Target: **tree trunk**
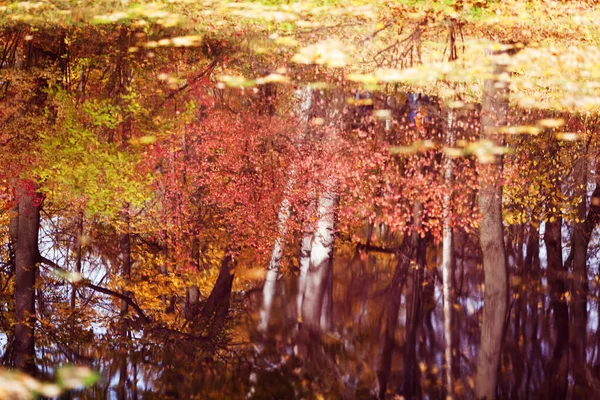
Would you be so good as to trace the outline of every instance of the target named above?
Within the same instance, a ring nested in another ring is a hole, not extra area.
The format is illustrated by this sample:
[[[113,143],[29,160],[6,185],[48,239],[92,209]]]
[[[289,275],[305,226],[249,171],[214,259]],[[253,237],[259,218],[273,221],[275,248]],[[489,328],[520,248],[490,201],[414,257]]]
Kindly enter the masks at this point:
[[[266,331],[269,323],[273,301],[275,294],[280,265],[283,254],[283,242],[287,233],[287,222],[291,213],[291,206],[288,198],[283,199],[278,216],[278,236],[275,241],[263,288],[263,302],[262,307],[259,313],[260,319],[258,329],[262,331]],[[283,196],[288,196],[293,186],[295,180],[290,176]]]
[[[483,264],[485,289],[482,326],[475,384],[475,394],[478,399],[495,400],[505,316],[507,308],[507,270],[502,218],[502,187],[500,182],[502,166],[501,159],[488,164],[481,164],[480,177],[479,207],[482,217],[480,228],[480,242],[483,254]],[[507,122],[508,102],[508,82],[505,78],[506,70],[503,65],[495,64],[495,78],[485,80],[482,104],[482,139],[491,140],[496,146],[502,143],[501,137],[492,129],[505,126]]]
[[[119,366],[119,381],[117,389],[117,396],[119,400],[125,400],[127,397],[126,386],[128,375],[128,348],[127,344],[128,340],[128,322],[126,317],[128,312],[128,303],[122,299],[121,304],[121,309],[120,334],[121,344]],[[120,235],[119,242],[121,257],[121,276],[124,281],[128,282],[131,274],[131,239],[129,231],[129,220],[128,207],[122,213],[123,222],[125,223],[125,231]],[[123,289],[121,294],[128,296],[127,290]]]
[[[297,314],[298,322],[302,323],[302,308],[306,286],[306,279],[310,265],[310,259],[312,247],[313,233],[312,228],[307,228],[302,237],[300,254],[299,265],[300,268],[298,281],[297,304]]]
[[[337,195],[334,188],[328,188],[320,195],[318,211],[319,218],[312,242],[309,270],[307,270],[305,292],[302,307],[302,321],[304,326],[311,330],[327,330],[332,324],[332,314],[322,316],[326,300],[326,291],[331,290],[330,276],[332,268],[334,237],[335,212],[337,201]]]
[[[291,206],[289,198],[295,184],[295,178],[296,172],[294,167],[291,168],[284,192],[284,198],[282,201],[278,215],[278,236],[275,241],[263,288],[263,302],[259,313],[260,321],[257,329],[263,332],[267,330],[271,315],[273,300],[275,295],[277,278],[278,278],[280,265],[283,254],[283,244],[287,231],[287,222],[291,213]],[[309,114],[313,102],[311,89],[308,86],[300,92],[300,101],[296,109],[296,114],[300,124],[301,131],[296,144],[299,148],[304,141],[308,127]]]
[[[566,289],[565,282],[566,272],[563,265],[561,236],[562,217],[546,222],[544,240],[546,247],[548,267],[548,279],[550,286],[550,302],[554,317],[554,325],[556,332],[556,340],[551,359],[546,367],[545,397],[555,399],[566,399],[568,391],[568,374],[569,355],[568,351],[569,329],[569,322],[568,307],[564,295]]]
[[[333,271],[334,234],[338,196],[338,183],[335,177],[328,176],[322,183],[320,188],[321,192],[316,201],[318,205],[318,220],[311,247],[310,265],[306,275],[306,282],[302,307],[301,319],[309,331],[317,332],[330,330],[333,325],[333,299],[332,295],[333,279]],[[326,126],[322,132],[324,141],[331,140],[331,133],[342,129],[342,119],[345,100],[342,90],[333,90],[326,93],[320,91],[320,96],[314,96],[313,100],[315,115],[324,119]],[[329,171],[330,175],[334,171]]]
[[[405,399],[416,399],[422,397],[420,381],[420,374],[419,363],[417,357],[417,349],[418,335],[421,328],[421,324],[423,317],[423,287],[425,260],[426,241],[422,238],[417,238],[417,263],[408,270],[411,276],[407,290],[407,299],[405,340],[404,351],[404,362],[405,368],[404,373],[403,392]]]
[[[226,255],[221,264],[219,274],[216,282],[201,312],[201,321],[205,324],[204,329],[208,338],[213,338],[223,329],[229,309],[232,286],[234,278],[234,260],[232,255]]]
[[[452,210],[453,164],[452,160],[449,156],[445,156],[445,170],[446,192],[443,199],[443,229],[442,262],[443,296],[444,326],[445,348],[444,352],[445,356],[445,381],[447,398],[453,398],[453,393],[452,348],[453,344],[452,333],[452,321],[454,305],[452,282],[452,275],[454,270],[453,255],[453,231],[451,223]],[[454,146],[455,142],[455,135],[453,127],[453,110],[448,108],[447,122],[446,145],[450,147]]]
[[[320,324],[321,330],[326,332],[333,329],[333,255],[334,249],[332,244],[329,259],[328,272],[324,286],[325,287],[321,312],[320,320]]]
[[[11,224],[17,228],[16,234],[10,234],[16,238],[15,249],[15,319],[14,358],[16,367],[30,374],[35,374],[35,343],[34,339],[35,311],[35,287],[37,271],[37,264],[39,257],[38,236],[40,221],[40,207],[41,197],[36,193],[34,183],[30,181],[23,181],[17,189],[18,207],[18,213],[16,224]]]
[[[574,226],[572,237],[573,273],[572,301],[573,329],[578,334],[574,338],[573,348],[574,364],[574,378],[575,382],[574,393],[580,396],[584,396],[588,386],[585,372],[586,356],[587,334],[587,293],[588,289],[587,268],[587,252],[591,229],[588,235],[586,227],[587,195],[587,149],[584,144],[583,152],[579,159],[575,173],[575,185],[574,196],[581,198],[577,209],[577,220]]]
[[[84,217],[82,212],[78,218],[77,227],[77,235],[75,241],[76,252],[75,267],[75,271],[77,274],[81,274],[82,268],[82,256],[83,258],[82,250],[83,244],[82,246],[83,229]],[[71,309],[74,310],[76,305],[76,287],[72,285],[71,290]]]
[[[573,275],[574,280],[572,291],[573,302],[572,307],[573,320],[574,324],[573,329],[578,334],[574,337],[573,354],[575,367],[574,372],[575,383],[574,393],[579,396],[584,396],[589,386],[586,369],[587,357],[587,299],[589,287],[587,272],[587,252],[592,233],[600,218],[600,187],[597,186],[592,195],[589,210],[586,217],[587,177],[587,156],[583,155],[580,161],[579,170],[575,195],[582,197],[578,207],[578,221],[574,227],[572,243]]]
[[[403,288],[407,278],[408,269],[410,265],[410,257],[400,255],[393,277],[391,285],[388,292],[382,330],[381,345],[381,351],[378,364],[377,374],[379,389],[379,400],[385,399],[388,383],[390,378],[393,353],[396,344],[395,338]]]
[[[200,298],[200,291],[197,285],[191,285],[188,289],[186,293],[186,298],[184,314],[185,312],[185,318],[189,320],[193,320],[197,315],[199,310]]]

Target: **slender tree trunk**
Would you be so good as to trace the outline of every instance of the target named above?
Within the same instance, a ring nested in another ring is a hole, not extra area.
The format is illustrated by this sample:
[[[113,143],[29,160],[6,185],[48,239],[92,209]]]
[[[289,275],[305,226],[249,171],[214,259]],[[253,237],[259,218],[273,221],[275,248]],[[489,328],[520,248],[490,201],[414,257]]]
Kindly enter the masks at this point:
[[[199,310],[200,298],[200,291],[197,285],[191,285],[188,289],[186,294],[185,315],[186,319],[193,320],[197,315]]]
[[[589,288],[587,272],[587,252],[592,233],[600,218],[600,187],[597,186],[592,195],[589,210],[586,217],[587,177],[587,157],[583,156],[580,161],[578,182],[576,195],[582,197],[578,207],[578,221],[575,225],[573,233],[572,245],[573,273],[573,299],[572,310],[574,325],[574,331],[578,333],[574,340],[573,346],[574,350],[573,354],[575,366],[575,395],[584,396],[589,385],[586,369],[587,355],[587,299]]]
[[[321,194],[319,199],[317,228],[313,237],[309,269],[307,270],[305,292],[302,307],[302,324],[311,330],[326,330],[331,326],[332,320],[331,314],[321,319],[326,298],[326,292],[332,287],[329,285],[332,266],[334,239],[335,211],[338,197],[335,188],[329,187]]]
[[[419,316],[420,298],[418,298],[419,302],[415,302],[415,296],[421,296],[415,290],[420,291],[419,283],[415,283],[415,278],[419,278],[419,269],[424,269],[411,263],[416,253],[417,263],[426,261],[420,247],[421,239],[417,230],[421,226],[422,212],[422,204],[415,202],[413,224],[415,228],[410,238],[405,236],[403,247],[409,248],[405,254],[400,254],[389,292],[388,302],[386,306],[384,324],[382,330],[382,347],[379,359],[377,373],[379,389],[379,399],[384,399],[387,389],[391,373],[391,365],[395,344],[395,338],[403,288],[410,275],[411,279],[407,289],[406,332],[404,347],[404,381],[400,383],[404,388],[404,395],[408,398],[416,393],[412,390],[417,388],[413,380],[418,371],[412,370],[408,359],[412,357],[416,361],[416,350],[414,345],[412,350],[407,347],[412,344],[416,345],[416,320]],[[410,341],[414,335],[414,340]]]
[[[332,294],[333,280],[333,270],[334,235],[338,195],[338,183],[335,177],[330,176],[323,181],[320,188],[321,192],[318,198],[318,220],[311,247],[310,265],[306,277],[306,282],[301,317],[304,325],[312,332],[327,331],[333,327],[333,314],[332,310],[333,300]],[[335,90],[327,93],[327,99],[322,91],[320,96],[315,96],[313,101],[317,115],[322,116],[326,123],[323,133],[323,141],[331,140],[331,132],[342,130],[342,118],[345,105],[345,98],[341,90]]]
[[[426,239],[419,237],[416,240],[416,264],[411,268],[409,272],[411,276],[410,283],[407,293],[406,329],[404,350],[405,354],[404,361],[405,366],[404,377],[403,394],[406,399],[417,399],[422,397],[420,381],[420,372],[419,363],[417,357],[417,346],[418,336],[423,318],[423,292],[424,270],[426,262]],[[423,207],[419,204],[419,208]]]
[[[278,236],[275,241],[263,288],[263,302],[262,307],[259,313],[260,317],[260,321],[258,327],[262,332],[267,330],[271,314],[272,306],[275,295],[277,279],[278,279],[280,265],[283,254],[283,241],[287,233],[287,222],[291,213],[291,206],[289,201],[286,197],[282,202],[278,217]],[[294,184],[294,178],[290,177],[285,190],[285,197],[290,192]]]
[[[35,374],[35,350],[34,327],[36,319],[35,314],[35,289],[37,270],[37,264],[39,257],[38,238],[40,222],[40,207],[41,197],[36,193],[34,183],[29,181],[21,182],[16,192],[18,201],[18,214],[16,223],[10,224],[16,227],[16,232],[10,235],[16,238],[15,247],[15,320],[14,357],[16,367],[30,374]]]
[[[320,326],[323,331],[330,331],[333,327],[333,255],[334,249],[332,244],[329,260],[328,271],[324,285],[325,287],[321,312],[320,322]]]
[[[453,163],[451,157],[445,156],[445,179],[447,188],[443,200],[443,233],[442,256],[443,301],[444,321],[445,351],[445,375],[446,393],[448,398],[452,398],[453,394],[452,347],[453,347],[452,328],[453,307],[454,303],[452,283],[452,276],[454,269],[453,246],[453,231],[451,221],[452,211]],[[452,147],[455,143],[455,133],[453,127],[453,109],[448,109],[447,122],[446,145]]]
[[[544,240],[546,247],[548,267],[548,279],[550,286],[550,298],[551,306],[554,316],[554,328],[556,332],[556,340],[551,359],[546,367],[545,397],[549,399],[566,399],[568,391],[568,374],[569,354],[568,350],[569,330],[569,322],[568,307],[564,296],[566,288],[565,283],[566,272],[563,266],[561,232],[562,218],[558,217],[551,221],[546,221]]]
[[[258,329],[266,332],[271,315],[273,300],[275,295],[277,279],[279,274],[280,265],[283,254],[283,244],[287,231],[287,222],[291,214],[291,205],[289,197],[295,184],[295,178],[296,172],[294,167],[291,168],[284,192],[284,198],[282,201],[278,215],[278,236],[275,241],[263,288],[263,302],[259,313],[260,319]],[[309,115],[312,104],[312,90],[307,86],[300,94],[300,102],[296,110],[296,114],[299,120],[301,133],[297,141],[297,146],[300,147],[304,140],[308,126]]]
[[[193,284],[188,287],[186,292],[186,296],[184,308],[184,315],[186,319],[191,320],[195,318],[198,314],[199,310],[200,295],[201,295],[198,285]],[[191,265],[199,272],[201,267],[200,264],[200,240],[195,232],[191,242]],[[167,313],[174,312],[174,307],[175,303],[173,300],[167,309]],[[200,199],[195,199],[198,204]]]
[[[75,247],[76,247],[75,264],[75,271],[77,274],[81,274],[82,268],[82,252],[83,222],[84,217],[82,212],[78,218],[77,227],[77,233]],[[76,287],[72,285],[71,290],[71,309],[74,310],[76,305]]]
[[[538,311],[539,296],[538,291],[524,286],[520,286],[514,290],[517,299],[514,304],[512,318],[515,322],[513,331],[510,336],[507,332],[505,335],[516,338],[507,345],[506,351],[510,356],[504,364],[507,369],[512,367],[512,380],[503,380],[509,384],[505,386],[502,397],[518,398],[523,396],[522,388],[524,384],[526,398],[532,389],[531,382],[535,367],[538,344]],[[526,242],[526,253],[520,273],[524,282],[539,282],[540,278],[539,274],[540,266],[539,218],[533,213],[529,224],[528,233],[520,242]],[[520,244],[519,248],[521,253],[524,245]]]
[[[390,377],[393,353],[396,344],[395,337],[403,289],[406,282],[411,257],[401,255],[396,266],[391,285],[388,291],[387,299],[384,314],[381,341],[381,350],[377,369],[377,373],[379,389],[378,398],[381,400],[385,399],[387,389]]]
[[[299,273],[297,298],[296,302],[297,308],[297,314],[298,322],[302,323],[302,308],[306,286],[306,279],[310,265],[310,259],[312,247],[313,233],[312,228],[307,228],[304,233],[302,238],[301,245],[299,264],[300,269]]]
[[[572,240],[573,267],[572,310],[574,330],[578,334],[573,338],[574,374],[575,385],[574,393],[579,396],[584,396],[588,385],[585,372],[587,339],[587,294],[588,290],[587,267],[587,252],[591,229],[589,235],[586,228],[587,196],[587,149],[584,143],[582,154],[578,161],[575,173],[575,186],[574,195],[581,198],[577,209],[577,220],[574,225]]]
[[[480,242],[483,254],[483,265],[485,286],[483,316],[475,386],[475,392],[477,399],[495,400],[505,316],[507,309],[507,292],[508,294],[506,255],[503,234],[502,212],[501,159],[491,163],[481,164],[480,177],[479,207],[482,217],[480,228]],[[482,104],[482,139],[490,140],[497,146],[503,142],[493,128],[505,126],[507,122],[508,102],[508,82],[504,77],[507,71],[503,65],[495,64],[495,78],[485,80]]]
[[[123,300],[121,302],[121,311],[120,332],[121,344],[119,366],[119,383],[117,389],[117,395],[119,400],[125,400],[127,397],[126,386],[128,375],[128,348],[127,344],[128,338],[128,322],[126,318],[128,311],[128,303]],[[129,231],[129,220],[128,207],[122,214],[125,230],[120,236],[119,241],[121,256],[121,277],[128,283],[131,272],[131,239]],[[127,289],[123,289],[122,294],[126,296],[128,295]]]

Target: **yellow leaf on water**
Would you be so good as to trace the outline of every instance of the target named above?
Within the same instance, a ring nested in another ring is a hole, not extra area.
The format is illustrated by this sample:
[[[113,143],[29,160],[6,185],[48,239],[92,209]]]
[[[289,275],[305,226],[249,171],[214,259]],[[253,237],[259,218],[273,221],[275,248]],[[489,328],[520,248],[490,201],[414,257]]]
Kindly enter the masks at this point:
[[[583,135],[579,133],[569,132],[560,132],[555,135],[555,136],[558,140],[573,141],[581,139]]]
[[[537,125],[547,128],[557,128],[564,125],[565,123],[564,119],[560,118],[556,119],[542,119],[537,121]]]

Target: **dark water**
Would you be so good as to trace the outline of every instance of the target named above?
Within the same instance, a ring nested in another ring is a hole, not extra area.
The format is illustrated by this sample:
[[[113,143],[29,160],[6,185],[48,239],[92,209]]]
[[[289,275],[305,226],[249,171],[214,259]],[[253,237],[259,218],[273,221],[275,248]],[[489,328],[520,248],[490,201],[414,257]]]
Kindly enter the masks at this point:
[[[320,334],[303,329],[296,314],[297,270],[288,271],[278,283],[271,326],[266,334],[256,330],[258,311],[262,300],[260,287],[232,293],[228,315],[223,330],[207,332],[203,326],[189,327],[183,319],[184,332],[140,324],[132,317],[125,326],[115,313],[113,300],[79,290],[81,305],[93,300],[94,306],[83,313],[66,314],[60,309],[68,306],[71,290],[55,279],[42,279],[38,300],[39,319],[36,332],[37,377],[51,381],[56,367],[65,364],[87,365],[102,374],[99,382],[90,388],[65,394],[65,398],[126,399],[198,398],[204,399],[247,398],[267,399],[320,398],[344,399],[397,398],[446,398],[444,372],[446,368],[441,262],[441,247],[433,243],[427,245],[422,270],[414,263],[399,263],[405,256],[394,247],[399,238],[378,231],[370,249],[358,249],[340,243],[334,259],[333,300],[334,330]],[[588,252],[587,302],[583,316],[573,297],[583,285],[568,269],[561,275],[553,275],[548,271],[543,222],[537,230],[528,225],[508,227],[505,239],[509,263],[508,315],[505,320],[497,390],[498,398],[526,399],[549,398],[565,399],[596,398],[600,392],[600,354],[598,328],[599,263],[597,233],[593,233]],[[454,274],[455,302],[452,332],[454,339],[452,365],[454,398],[473,398],[483,307],[483,272],[477,236],[475,232],[456,232],[454,243]],[[563,223],[563,261],[569,258],[572,227]],[[398,309],[391,339],[385,336],[393,303]],[[10,362],[5,342],[1,342],[4,363]],[[383,373],[386,358],[390,364],[386,378]],[[184,318],[179,309],[173,318]],[[583,318],[586,329],[577,329]],[[583,348],[585,361],[577,357]],[[420,299],[417,308],[412,304],[415,298]],[[557,292],[557,281],[563,289]]]
[[[125,340],[119,327],[102,321],[101,303],[92,330],[42,321],[44,329],[37,342],[39,377],[51,378],[55,366],[65,363],[87,364],[101,373],[101,380],[89,389],[69,393],[65,398],[122,399],[196,398],[202,399],[241,398],[276,399],[299,398],[377,398],[381,385],[381,361],[386,354],[392,357],[385,398],[400,396],[435,399],[446,397],[443,374],[445,369],[440,246],[429,245],[426,256],[426,267],[419,281],[415,281],[414,262],[402,271],[397,270],[398,256],[381,250],[387,245],[382,239],[380,249],[354,252],[339,248],[334,263],[334,331],[324,334],[309,333],[298,326],[295,310],[296,279],[294,270],[279,282],[272,325],[266,335],[255,329],[261,297],[260,289],[233,293],[226,327],[216,336],[208,338],[200,331],[194,334],[130,325]],[[595,398],[600,391],[600,356],[598,334],[598,245],[592,240],[588,254],[589,284],[585,332],[575,330],[572,295],[575,285],[571,273],[561,277],[566,291],[560,296],[551,295],[542,225],[539,236],[528,242],[523,235],[508,236],[507,243],[510,265],[509,313],[505,323],[497,394],[499,398]],[[462,233],[455,238],[455,280],[456,300],[453,329],[455,340],[452,363],[454,398],[473,398],[483,302],[483,274],[476,235]],[[385,347],[384,329],[387,310],[395,300],[400,304],[392,347]],[[415,294],[420,298],[420,308],[417,316],[408,309],[409,298]],[[575,350],[583,345],[587,357],[584,363],[576,362]],[[564,242],[569,242],[569,226],[563,226]],[[585,383],[581,384],[577,376],[585,376]]]

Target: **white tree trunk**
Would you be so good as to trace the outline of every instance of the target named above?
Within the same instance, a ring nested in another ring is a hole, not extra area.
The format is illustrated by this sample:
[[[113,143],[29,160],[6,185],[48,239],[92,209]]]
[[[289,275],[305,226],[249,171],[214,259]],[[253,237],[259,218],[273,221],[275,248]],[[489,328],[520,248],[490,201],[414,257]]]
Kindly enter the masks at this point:
[[[260,318],[258,329],[262,331],[266,331],[270,320],[273,302],[276,289],[276,284],[279,274],[280,265],[283,254],[283,246],[285,238],[287,234],[287,223],[291,213],[291,204],[289,199],[289,195],[293,189],[295,182],[296,169],[292,166],[284,192],[284,197],[278,215],[278,236],[275,241],[263,288],[263,301],[261,309],[259,313]],[[300,101],[296,111],[300,124],[301,131],[295,144],[300,147],[304,141],[306,134],[310,110],[312,103],[312,91],[308,86],[299,93]]]
[[[297,305],[297,313],[298,323],[302,322],[302,307],[306,286],[306,278],[309,270],[312,245],[314,234],[314,230],[312,226],[309,222],[316,204],[316,197],[311,195],[311,198],[306,215],[305,230],[302,240],[301,245],[300,259],[299,262],[300,269],[298,281],[298,289],[296,305]]]
[[[313,236],[309,267],[305,277],[304,292],[300,317],[304,326],[313,331],[327,331],[333,328],[333,300],[332,296],[333,278],[333,257],[335,236],[334,236],[336,213],[338,198],[338,182],[330,176],[322,182],[321,193],[318,199],[318,222]],[[324,141],[331,140],[331,133],[342,128],[343,109],[345,105],[345,99],[342,91],[331,91],[314,102],[323,107],[322,113],[327,125],[324,132]]]
[[[453,269],[452,260],[452,240],[453,232],[451,224],[452,191],[451,190],[453,179],[452,180],[453,161],[449,156],[445,156],[445,178],[447,190],[443,198],[443,240],[442,263],[443,289],[445,350],[447,398],[453,398],[452,359],[452,319],[453,307],[452,278]],[[449,108],[447,119],[446,145],[453,146],[455,142],[455,135],[453,127],[453,111]]]
[[[335,212],[338,196],[334,188],[328,188],[319,196],[318,220],[312,243],[310,258],[310,265],[307,272],[303,303],[301,313],[303,324],[311,329],[318,330],[326,330],[331,328],[332,322],[332,316],[329,310],[323,310],[324,305],[330,308],[332,304],[327,304],[326,297],[327,284],[331,282],[331,274],[334,240]]]
[[[262,331],[266,331],[269,323],[273,301],[275,295],[277,278],[278,278],[280,265],[283,254],[283,241],[287,233],[287,222],[291,213],[290,202],[286,197],[282,202],[278,217],[278,227],[279,235],[275,241],[263,288],[263,303],[260,312],[260,320],[258,329]],[[293,177],[289,179],[286,189],[286,194],[290,191],[294,183]]]

